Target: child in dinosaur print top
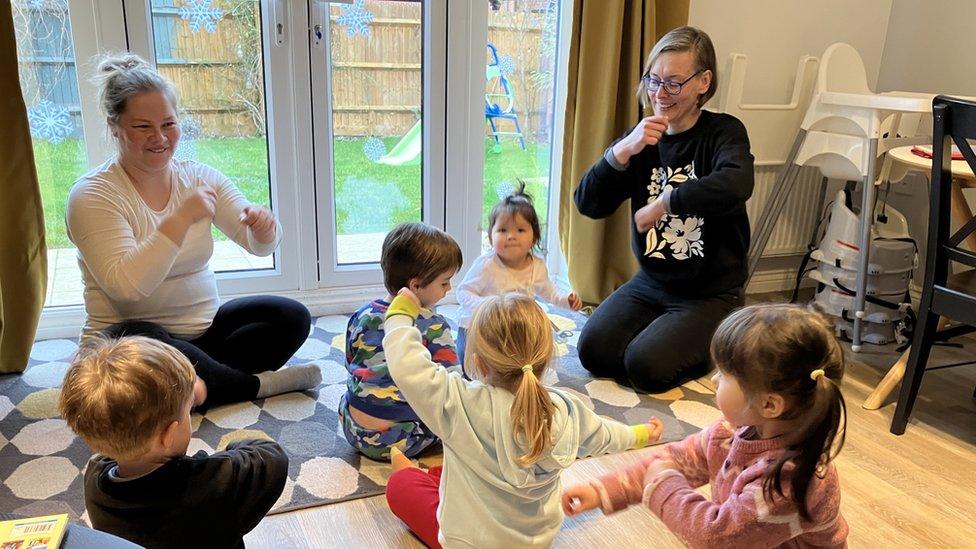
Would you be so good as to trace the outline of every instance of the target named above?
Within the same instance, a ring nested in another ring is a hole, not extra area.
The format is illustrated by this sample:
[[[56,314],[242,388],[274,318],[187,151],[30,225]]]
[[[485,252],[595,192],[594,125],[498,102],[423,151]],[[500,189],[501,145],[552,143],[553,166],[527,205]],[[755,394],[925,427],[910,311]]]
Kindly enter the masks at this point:
[[[347,391],[340,401],[338,411],[346,439],[357,451],[372,459],[389,460],[391,447],[396,447],[408,456],[416,456],[439,441],[438,437],[429,431],[404,398],[389,373],[382,342],[385,335],[383,323],[392,295],[366,303],[349,319],[346,334]],[[452,371],[461,371],[453,337],[447,319],[431,310],[450,289],[450,280],[462,264],[461,252],[456,242],[443,231],[421,223],[405,223],[392,230],[384,241],[381,260],[386,288],[393,294],[401,287],[410,287],[422,301],[423,307],[416,322],[424,344],[433,361]]]

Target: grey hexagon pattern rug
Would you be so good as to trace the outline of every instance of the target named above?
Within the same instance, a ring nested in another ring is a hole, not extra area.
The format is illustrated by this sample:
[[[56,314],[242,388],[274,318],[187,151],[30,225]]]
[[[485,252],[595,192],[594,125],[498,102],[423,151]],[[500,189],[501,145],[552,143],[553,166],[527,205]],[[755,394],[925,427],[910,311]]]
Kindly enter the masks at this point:
[[[348,315],[317,317],[308,339],[289,363],[318,363],[324,380],[316,390],[219,407],[193,416],[194,433],[188,452],[221,450],[231,441],[243,438],[271,438],[282,444],[290,458],[289,477],[284,491],[271,513],[382,494],[390,471],[389,465],[362,457],[349,446],[338,427],[337,402],[345,390],[344,336]],[[23,374],[0,376],[0,512],[33,515],[68,513],[72,518],[85,520],[82,473],[92,451],[69,430],[56,411],[61,382],[77,345],[71,340],[36,341],[28,368]],[[643,422],[655,415],[665,423],[664,441],[678,440],[720,417],[712,393],[705,385],[693,381],[666,393],[651,395],[637,393],[610,380],[594,379],[582,368],[577,357],[576,342],[586,316],[552,308],[549,315],[561,333],[557,338],[558,361],[545,380],[548,384],[573,392],[600,414],[628,423]],[[452,320],[458,307],[444,304],[438,310]],[[423,464],[438,464],[440,455],[431,455],[420,459]]]

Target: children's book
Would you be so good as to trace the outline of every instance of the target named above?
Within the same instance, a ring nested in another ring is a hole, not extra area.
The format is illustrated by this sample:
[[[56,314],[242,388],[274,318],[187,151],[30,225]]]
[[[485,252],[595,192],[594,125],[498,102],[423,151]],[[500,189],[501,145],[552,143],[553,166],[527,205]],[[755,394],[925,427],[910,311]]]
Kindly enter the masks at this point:
[[[68,514],[46,516],[0,521],[0,549],[55,549],[59,548],[67,527]]]

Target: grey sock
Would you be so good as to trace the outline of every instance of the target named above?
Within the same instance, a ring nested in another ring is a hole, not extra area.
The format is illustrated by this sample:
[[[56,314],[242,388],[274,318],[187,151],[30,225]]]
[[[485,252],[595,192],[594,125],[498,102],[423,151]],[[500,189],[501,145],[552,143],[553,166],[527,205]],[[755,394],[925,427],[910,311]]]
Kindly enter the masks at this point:
[[[294,391],[313,389],[321,383],[322,377],[320,369],[316,364],[294,365],[274,371],[267,371],[256,374],[260,384],[256,397],[261,398]]]

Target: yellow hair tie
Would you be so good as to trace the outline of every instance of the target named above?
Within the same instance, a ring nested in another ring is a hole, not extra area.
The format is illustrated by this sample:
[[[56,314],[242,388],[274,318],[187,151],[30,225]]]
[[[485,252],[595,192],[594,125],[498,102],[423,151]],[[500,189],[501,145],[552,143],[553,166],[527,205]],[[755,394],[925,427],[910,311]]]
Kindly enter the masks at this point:
[[[814,369],[810,374],[810,378],[814,381],[818,381],[819,378],[824,376],[826,372],[822,369]]]
[[[528,373],[533,371],[533,366],[530,364],[526,364],[521,367],[522,372],[524,373]]]

